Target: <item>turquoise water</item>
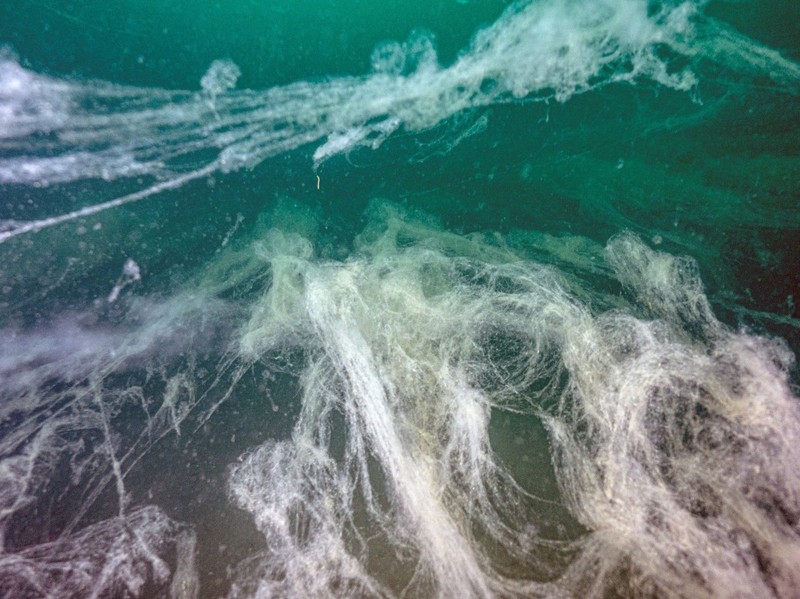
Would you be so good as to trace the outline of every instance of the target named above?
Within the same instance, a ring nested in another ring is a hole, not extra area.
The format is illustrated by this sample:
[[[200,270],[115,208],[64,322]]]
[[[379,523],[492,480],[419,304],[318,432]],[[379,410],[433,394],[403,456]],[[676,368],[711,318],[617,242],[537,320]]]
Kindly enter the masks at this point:
[[[496,596],[549,597],[796,597],[800,586],[800,407],[798,397],[800,254],[800,10],[793,1],[644,2],[637,0],[548,1],[296,2],[289,7],[251,0],[223,3],[9,1],[0,10],[0,597],[117,597]]]

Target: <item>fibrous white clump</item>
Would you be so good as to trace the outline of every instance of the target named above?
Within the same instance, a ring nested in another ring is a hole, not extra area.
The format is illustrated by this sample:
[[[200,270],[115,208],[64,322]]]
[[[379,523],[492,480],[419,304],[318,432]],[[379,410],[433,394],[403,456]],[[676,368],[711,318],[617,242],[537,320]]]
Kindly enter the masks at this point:
[[[106,180],[151,175],[159,179],[148,188],[64,214],[29,222],[0,221],[0,241],[142,199],[214,173],[254,167],[267,158],[311,144],[317,144],[314,164],[361,147],[376,149],[386,137],[399,130],[418,131],[432,127],[462,112],[511,101],[563,100],[612,83],[648,81],[676,90],[692,90],[698,81],[694,66],[709,60],[734,71],[761,72],[795,94],[800,80],[800,68],[795,64],[701,15],[696,2],[664,3],[656,10],[639,0],[593,0],[585,2],[547,0],[542,2],[520,1],[508,8],[495,23],[478,33],[469,47],[450,65],[440,65],[431,35],[416,31],[405,43],[383,42],[372,55],[372,72],[362,77],[341,77],[319,82],[300,82],[259,92],[234,89],[241,72],[231,60],[215,60],[201,79],[201,93],[125,87],[103,83],[62,81],[27,71],[12,56],[0,55],[0,137],[4,138],[4,156],[0,161],[0,183],[44,186],[101,177]],[[687,65],[676,70],[670,54]],[[198,166],[197,155],[210,156]],[[693,44],[701,30],[703,43]]]
[[[229,60],[214,60],[207,71],[201,79],[201,87],[203,91],[213,97],[235,88],[237,81],[241,74],[240,70],[236,64]]]

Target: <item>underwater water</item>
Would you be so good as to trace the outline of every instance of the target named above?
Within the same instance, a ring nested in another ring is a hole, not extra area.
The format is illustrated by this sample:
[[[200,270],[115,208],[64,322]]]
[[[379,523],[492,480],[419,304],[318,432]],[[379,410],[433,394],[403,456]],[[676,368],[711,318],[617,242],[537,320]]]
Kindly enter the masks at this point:
[[[460,597],[800,597],[800,313],[800,6],[793,0],[496,0],[141,2],[7,0],[0,4],[0,597]]]

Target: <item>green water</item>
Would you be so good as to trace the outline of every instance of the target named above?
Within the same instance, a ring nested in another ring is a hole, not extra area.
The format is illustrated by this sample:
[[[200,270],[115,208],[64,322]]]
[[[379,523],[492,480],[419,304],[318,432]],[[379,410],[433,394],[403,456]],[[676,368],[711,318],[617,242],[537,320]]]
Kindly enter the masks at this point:
[[[338,1],[62,2],[8,0],[0,9],[0,596],[202,597],[369,596],[797,596],[800,543],[800,407],[797,400],[800,311],[800,6],[789,0],[678,2]],[[394,49],[405,67],[375,62],[375,47]]]

